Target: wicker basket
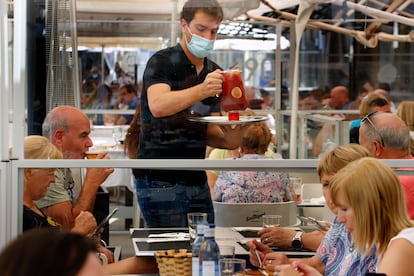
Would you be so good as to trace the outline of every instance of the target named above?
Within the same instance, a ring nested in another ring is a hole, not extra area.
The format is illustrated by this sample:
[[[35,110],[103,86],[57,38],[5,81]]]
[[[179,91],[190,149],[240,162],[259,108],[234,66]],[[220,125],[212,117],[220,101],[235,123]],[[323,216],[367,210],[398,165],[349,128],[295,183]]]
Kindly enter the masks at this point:
[[[192,253],[186,249],[180,249],[178,250],[157,251],[155,254],[155,257],[158,264],[159,272],[159,276],[177,276],[175,275],[192,276]]]

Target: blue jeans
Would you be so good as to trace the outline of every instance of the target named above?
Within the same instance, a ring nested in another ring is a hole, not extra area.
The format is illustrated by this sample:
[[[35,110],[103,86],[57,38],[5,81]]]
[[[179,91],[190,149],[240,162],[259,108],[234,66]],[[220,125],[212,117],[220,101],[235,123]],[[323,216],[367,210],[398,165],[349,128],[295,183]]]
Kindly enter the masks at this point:
[[[187,213],[192,212],[204,212],[208,214],[208,223],[214,223],[214,212],[209,188],[207,183],[200,186],[191,186],[180,183],[172,183],[160,181],[154,181],[150,182],[144,177],[137,177],[136,182],[137,197],[140,208],[148,227],[187,227]]]

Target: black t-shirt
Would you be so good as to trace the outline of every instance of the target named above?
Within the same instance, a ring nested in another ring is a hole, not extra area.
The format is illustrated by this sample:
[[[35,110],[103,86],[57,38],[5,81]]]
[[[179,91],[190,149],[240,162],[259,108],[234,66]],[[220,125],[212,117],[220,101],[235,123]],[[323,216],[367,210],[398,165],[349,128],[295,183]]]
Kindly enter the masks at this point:
[[[204,66],[202,72],[197,76],[195,65],[189,61],[180,45],[180,43],[175,46],[161,50],[154,54],[149,60],[146,67],[143,78],[143,90],[141,96],[141,128],[137,158],[142,159],[204,159],[206,146],[206,126],[188,121],[188,116],[204,116],[209,115],[213,112],[219,112],[220,98],[214,97],[208,98],[174,115],[161,118],[155,118],[149,109],[147,95],[147,88],[154,84],[163,83],[170,85],[172,91],[180,90],[188,88],[203,82],[207,74],[215,70],[221,68],[209,59],[204,59]],[[145,175],[154,180],[170,182],[183,182],[192,185],[200,185],[206,181],[206,177],[204,171],[144,170],[134,169],[135,176]]]
[[[32,210],[26,206],[23,206],[23,231],[29,230],[35,228],[49,228],[54,227],[49,222],[46,216],[42,216],[36,213]]]

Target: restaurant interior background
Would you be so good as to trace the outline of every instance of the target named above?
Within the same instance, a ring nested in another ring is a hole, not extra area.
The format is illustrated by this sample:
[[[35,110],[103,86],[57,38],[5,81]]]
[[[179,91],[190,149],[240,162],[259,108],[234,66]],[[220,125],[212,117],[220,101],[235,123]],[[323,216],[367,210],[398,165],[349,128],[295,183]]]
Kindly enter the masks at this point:
[[[396,8],[391,0],[366,0],[349,7],[347,1],[333,1],[317,5],[300,40],[295,33],[299,1],[221,0],[227,16],[220,28],[215,51],[209,56],[225,69],[236,64],[243,72],[245,86],[255,88],[257,100],[262,97],[260,88],[272,97],[272,105],[265,110],[255,110],[260,114],[271,114],[276,118],[274,129],[277,138],[276,149],[286,158],[303,160],[313,158],[310,152],[312,141],[306,138],[311,129],[304,127],[310,121],[329,123],[336,126],[337,130],[330,139],[337,144],[346,143],[348,135],[346,122],[320,117],[326,110],[298,111],[298,97],[315,88],[327,88],[337,85],[349,85],[353,100],[365,83],[370,82],[374,88],[380,83],[390,84],[392,100],[396,103],[402,100],[413,99],[414,84],[413,3],[403,0]],[[20,227],[19,216],[21,197],[21,168],[36,164],[28,162],[10,166],[12,160],[22,160],[22,136],[29,134],[40,134],[42,121],[47,111],[60,104],[71,104],[82,108],[82,84],[96,73],[100,81],[108,84],[125,81],[140,83],[146,62],[152,53],[162,48],[176,44],[180,36],[178,21],[181,8],[185,0],[130,1],[126,0],[38,0],[16,1],[0,0],[1,29],[0,64],[0,86],[2,97],[1,123],[2,131],[0,138],[2,162],[0,185],[0,234],[0,247],[18,232]],[[289,168],[301,167],[314,170],[316,159],[309,163],[286,163]],[[366,44],[361,43],[361,33],[365,34],[369,30],[374,30],[372,37]],[[90,115],[115,112],[111,110],[85,110]],[[112,163],[116,166],[125,167],[144,164],[132,161],[137,163]],[[124,71],[124,76],[117,75],[116,63]],[[9,145],[16,149],[13,156],[8,155]],[[367,12],[371,9],[384,12],[374,15]],[[72,162],[73,167],[93,166]],[[49,165],[46,160],[41,166]],[[292,149],[289,144],[298,145]],[[299,59],[295,58],[297,49]],[[296,65],[300,70],[294,72]]]

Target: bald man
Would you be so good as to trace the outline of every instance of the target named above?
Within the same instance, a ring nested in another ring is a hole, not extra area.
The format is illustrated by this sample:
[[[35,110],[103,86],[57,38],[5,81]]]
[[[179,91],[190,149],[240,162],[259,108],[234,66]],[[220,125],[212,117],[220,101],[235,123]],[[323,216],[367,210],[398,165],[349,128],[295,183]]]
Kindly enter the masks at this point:
[[[359,143],[370,151],[372,156],[379,159],[413,159],[409,151],[410,143],[410,139],[409,130],[405,123],[397,116],[391,113],[381,112],[376,112],[368,115],[362,119],[361,126],[359,130]],[[410,218],[414,219],[414,176],[404,175],[399,175],[399,179],[405,191],[407,208]]]
[[[330,99],[329,103],[330,107],[337,110],[341,110],[348,109],[349,106],[351,102],[349,98],[349,91],[347,87],[343,86],[336,86],[331,89],[330,94]]]
[[[98,188],[114,170],[113,168],[91,168],[87,169],[84,182],[76,202],[73,195],[74,186],[81,183],[75,183],[72,177],[72,171],[68,168],[62,168],[57,170],[55,175],[56,181],[49,186],[48,191],[45,197],[36,202],[37,207],[43,211],[48,216],[52,218],[61,225],[64,229],[72,229],[75,219],[81,211],[92,211],[94,204]],[[90,125],[88,117],[80,110],[71,106],[58,106],[48,113],[42,125],[43,136],[47,137],[58,149],[62,151],[64,159],[84,159],[85,155],[89,148],[93,146],[92,140],[89,136],[90,132]],[[107,152],[100,152],[96,159],[108,159]]]

